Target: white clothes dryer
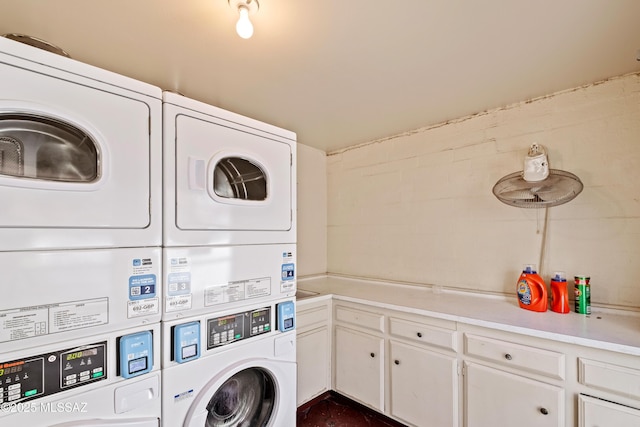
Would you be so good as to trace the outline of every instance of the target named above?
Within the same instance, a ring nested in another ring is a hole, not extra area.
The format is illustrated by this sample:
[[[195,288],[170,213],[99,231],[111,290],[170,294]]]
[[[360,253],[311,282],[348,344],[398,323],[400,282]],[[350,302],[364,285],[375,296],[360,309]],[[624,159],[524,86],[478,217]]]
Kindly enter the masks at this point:
[[[296,135],[292,132],[229,112],[171,92],[163,92],[163,163],[164,177],[163,246],[185,246],[287,243],[296,243]]]
[[[97,427],[104,426],[137,427],[156,427],[160,426],[161,410],[160,323],[149,326],[134,328],[43,346],[33,349],[0,354],[0,425],[8,426],[22,425],[32,427],[69,426]]]
[[[163,320],[178,319],[215,312],[249,304],[256,305],[286,297],[294,298],[296,290],[295,255],[296,244],[271,244],[264,245],[212,246],[163,248],[163,293],[164,297]]]
[[[0,251],[120,247],[161,246],[162,100],[159,88],[0,36],[0,204]]]
[[[162,418],[164,427],[205,427],[232,426],[273,427],[296,426],[296,340],[293,302],[289,300],[267,305],[246,307],[213,315],[196,317],[180,322],[163,322],[163,371]]]
[[[159,322],[161,318],[161,247],[100,249],[89,250],[0,252],[0,269],[2,276],[0,291],[3,296],[0,300],[0,352],[15,351],[124,329]]]

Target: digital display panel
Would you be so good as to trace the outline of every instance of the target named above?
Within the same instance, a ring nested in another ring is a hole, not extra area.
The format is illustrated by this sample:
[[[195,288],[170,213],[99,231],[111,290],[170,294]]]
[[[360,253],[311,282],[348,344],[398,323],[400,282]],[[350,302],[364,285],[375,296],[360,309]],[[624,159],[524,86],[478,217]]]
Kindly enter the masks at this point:
[[[84,357],[94,356],[98,355],[98,349],[96,348],[92,348],[81,351],[74,352],[66,354],[66,360],[68,361]]]
[[[182,359],[187,359],[193,357],[197,355],[197,344],[193,344],[182,348]]]
[[[132,374],[146,369],[147,367],[147,357],[143,357],[141,358],[135,359],[128,362],[129,370],[128,368],[129,374]]]

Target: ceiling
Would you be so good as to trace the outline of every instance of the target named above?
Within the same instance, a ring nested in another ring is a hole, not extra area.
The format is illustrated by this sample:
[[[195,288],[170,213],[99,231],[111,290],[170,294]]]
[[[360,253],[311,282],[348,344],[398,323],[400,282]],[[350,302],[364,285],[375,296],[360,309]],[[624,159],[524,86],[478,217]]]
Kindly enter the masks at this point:
[[[466,0],[410,0],[401,2],[385,0],[260,0],[260,10],[251,17],[255,30],[253,38],[244,40],[235,34],[236,11],[229,7],[227,0],[0,0],[0,33],[21,33],[44,39],[66,50],[74,59],[151,83],[165,89],[297,132],[298,142],[329,152],[611,77],[639,71],[640,29],[640,1],[634,0]]]

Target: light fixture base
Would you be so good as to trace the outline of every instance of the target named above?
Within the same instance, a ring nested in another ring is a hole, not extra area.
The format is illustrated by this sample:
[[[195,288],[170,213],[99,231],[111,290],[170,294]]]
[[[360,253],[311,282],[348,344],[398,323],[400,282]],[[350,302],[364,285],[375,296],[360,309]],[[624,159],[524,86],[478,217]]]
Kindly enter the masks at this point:
[[[253,14],[259,10],[259,0],[228,0],[229,6],[236,10],[241,6],[246,7],[250,15]]]

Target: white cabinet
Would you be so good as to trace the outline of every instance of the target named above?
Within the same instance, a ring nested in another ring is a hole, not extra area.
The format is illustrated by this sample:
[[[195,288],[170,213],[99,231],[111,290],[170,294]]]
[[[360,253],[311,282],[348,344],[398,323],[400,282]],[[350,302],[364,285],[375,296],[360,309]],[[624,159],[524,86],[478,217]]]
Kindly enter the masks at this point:
[[[384,409],[384,340],[380,337],[337,326],[335,326],[335,385],[336,391],[377,410],[383,413]]]
[[[443,354],[397,341],[391,339],[389,360],[390,370],[390,404],[389,412],[392,417],[415,426],[430,427],[450,426],[454,427],[458,425],[458,413],[457,360],[455,356]]]
[[[297,333],[297,401],[298,406],[318,396],[331,388],[331,348],[330,309],[331,301],[326,299],[318,302],[299,302],[296,307]]]
[[[583,395],[579,395],[579,427],[636,427],[640,426],[640,410],[630,407],[599,399]]]
[[[557,427],[564,426],[565,419],[564,410],[564,390],[560,387],[538,381],[474,363],[465,363],[464,387],[465,391],[465,427],[507,426],[528,427]]]
[[[565,401],[564,379],[566,375],[566,363],[564,354],[546,349],[526,345],[526,339],[513,335],[508,336],[509,341],[470,333],[464,333],[464,411],[465,427],[507,426],[530,427],[556,427],[565,426]]]
[[[579,427],[640,427],[640,361],[637,356],[623,355],[600,351],[594,351],[589,354],[584,354],[578,357],[578,379],[580,384],[584,386],[578,398],[578,411]]]

